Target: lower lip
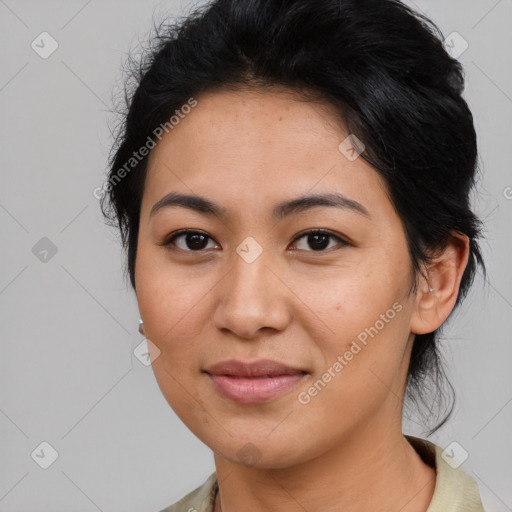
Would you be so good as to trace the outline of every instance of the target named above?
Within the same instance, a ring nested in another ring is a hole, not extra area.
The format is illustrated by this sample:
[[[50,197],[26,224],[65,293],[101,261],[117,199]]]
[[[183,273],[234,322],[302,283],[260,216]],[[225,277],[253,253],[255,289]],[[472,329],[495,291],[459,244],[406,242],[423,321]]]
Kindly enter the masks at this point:
[[[266,402],[288,391],[297,385],[307,374],[302,374],[283,375],[272,377],[248,378],[240,378],[223,375],[214,375],[208,374],[217,390],[226,397],[236,402],[249,404]]]

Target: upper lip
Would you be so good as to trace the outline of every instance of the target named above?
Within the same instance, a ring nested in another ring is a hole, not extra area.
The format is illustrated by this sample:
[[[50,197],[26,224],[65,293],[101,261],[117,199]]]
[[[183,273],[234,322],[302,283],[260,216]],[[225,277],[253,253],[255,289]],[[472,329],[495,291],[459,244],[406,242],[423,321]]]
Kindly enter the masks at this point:
[[[298,368],[291,367],[279,362],[267,359],[262,359],[251,362],[247,362],[235,360],[229,360],[220,362],[208,367],[205,371],[212,375],[222,375],[238,377],[256,377],[271,376],[288,375],[306,373],[306,371]]]

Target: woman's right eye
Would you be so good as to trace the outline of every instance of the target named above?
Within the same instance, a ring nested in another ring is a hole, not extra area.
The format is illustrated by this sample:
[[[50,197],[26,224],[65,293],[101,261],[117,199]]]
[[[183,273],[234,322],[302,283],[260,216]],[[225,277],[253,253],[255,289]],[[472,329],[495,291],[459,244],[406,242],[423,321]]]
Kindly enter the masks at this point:
[[[161,245],[170,249],[174,246],[183,251],[188,252],[197,252],[207,249],[207,241],[210,240],[213,242],[212,238],[204,232],[195,230],[181,230],[181,231],[174,233],[168,237],[166,239]],[[213,248],[218,247],[216,244]]]

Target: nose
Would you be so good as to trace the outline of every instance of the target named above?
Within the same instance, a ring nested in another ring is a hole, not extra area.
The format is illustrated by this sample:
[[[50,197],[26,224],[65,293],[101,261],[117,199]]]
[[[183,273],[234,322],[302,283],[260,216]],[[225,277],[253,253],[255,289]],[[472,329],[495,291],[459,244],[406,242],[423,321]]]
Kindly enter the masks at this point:
[[[265,331],[282,332],[290,322],[291,316],[291,306],[290,297],[292,293],[283,282],[283,277],[279,276],[279,272],[266,256],[264,251],[256,260],[249,263],[234,252],[232,268],[215,289],[216,296],[214,305],[213,320],[215,327],[222,331],[229,331],[241,339],[254,339],[260,336]]]

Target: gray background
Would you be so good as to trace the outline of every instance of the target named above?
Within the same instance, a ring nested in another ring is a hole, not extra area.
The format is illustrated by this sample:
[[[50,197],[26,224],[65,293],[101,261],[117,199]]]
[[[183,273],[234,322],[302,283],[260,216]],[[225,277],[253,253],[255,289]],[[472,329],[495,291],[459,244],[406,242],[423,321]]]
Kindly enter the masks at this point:
[[[0,82],[1,177],[0,200],[1,251],[0,258],[0,436],[0,511],[158,511],[202,483],[214,469],[212,453],[183,426],[161,394],[150,367],[143,366],[132,352],[143,339],[137,332],[138,314],[135,298],[122,275],[123,257],[114,231],[105,226],[92,190],[103,183],[110,143],[111,96],[121,77],[121,64],[127,52],[147,37],[153,14],[185,14],[191,2],[105,1],[41,1],[0,0],[1,77]],[[512,510],[511,362],[512,300],[510,220],[512,216],[512,142],[511,0],[415,1],[414,5],[436,21],[446,36],[457,30],[470,45],[460,58],[467,72],[466,97],[474,113],[479,139],[483,175],[474,207],[486,221],[487,231],[483,249],[490,274],[489,287],[478,277],[468,301],[445,332],[444,351],[458,400],[455,416],[432,440],[445,447],[455,440],[470,454],[462,467],[478,481],[486,508],[495,512]],[[48,469],[42,469],[30,455],[44,440],[54,447],[59,457]],[[30,46],[42,31],[48,31],[60,47],[44,60]],[[406,432],[422,436],[419,426],[413,420],[405,424]],[[47,241],[38,242],[46,236],[58,250],[53,256]]]

